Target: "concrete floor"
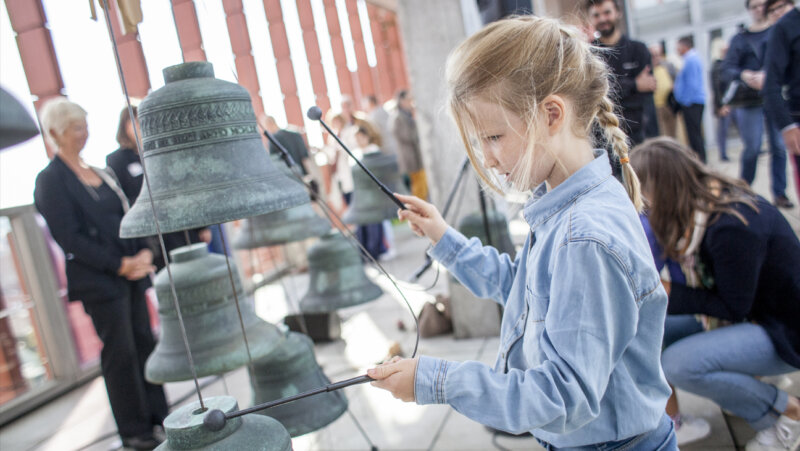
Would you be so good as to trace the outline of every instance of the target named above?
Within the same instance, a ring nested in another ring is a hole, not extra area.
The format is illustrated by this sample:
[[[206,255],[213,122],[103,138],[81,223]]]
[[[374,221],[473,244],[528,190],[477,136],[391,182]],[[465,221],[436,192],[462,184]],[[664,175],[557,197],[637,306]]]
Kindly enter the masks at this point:
[[[442,450],[541,449],[533,438],[515,438],[496,435],[446,406],[420,406],[399,402],[386,392],[367,385],[345,388],[350,411],[325,428],[293,439],[294,450],[369,450],[371,445],[386,450]],[[96,379],[0,429],[0,450],[80,450],[103,451],[120,448],[101,377]],[[343,340],[315,346],[317,361],[331,380],[336,381],[362,374],[366,369],[383,359],[392,343],[397,342],[408,356],[414,345],[413,320],[398,293],[387,279],[368,267],[368,274],[384,288],[385,294],[376,301],[341,311]],[[394,228],[399,256],[383,265],[395,278],[416,312],[436,294],[446,291],[446,278],[442,273],[433,289],[426,292],[422,289],[433,283],[436,271],[430,270],[417,286],[404,282],[422,262],[426,242],[413,236],[403,224]],[[682,448],[688,450],[734,450],[742,448],[753,432],[742,420],[724,415],[714,403],[687,393],[678,392],[683,412],[707,418],[713,427],[710,438]],[[420,340],[418,353],[458,360],[476,360],[492,364],[499,343],[497,338],[485,338],[456,340],[450,335]],[[291,311],[307,285],[307,274],[297,274],[285,278],[282,283],[266,286],[256,293],[256,311],[268,321],[276,322]],[[220,377],[201,379],[202,395],[206,397],[228,394],[235,397],[242,408],[250,405],[251,392],[246,371],[242,368]],[[166,391],[173,408],[197,400],[192,382],[165,384]],[[768,194],[767,157],[760,159],[755,189],[762,194]],[[715,149],[709,151],[712,165],[731,175],[736,175],[739,164],[718,162]],[[795,231],[800,232],[800,209],[796,208],[785,212]],[[800,396],[800,373],[794,373],[789,391]],[[787,191],[791,200],[798,205],[795,187],[791,184]],[[525,224],[512,223],[512,230],[525,231]],[[399,330],[398,321],[405,323],[406,331]],[[731,153],[735,160],[739,152],[735,148]],[[355,420],[359,422],[366,435],[360,432]]]

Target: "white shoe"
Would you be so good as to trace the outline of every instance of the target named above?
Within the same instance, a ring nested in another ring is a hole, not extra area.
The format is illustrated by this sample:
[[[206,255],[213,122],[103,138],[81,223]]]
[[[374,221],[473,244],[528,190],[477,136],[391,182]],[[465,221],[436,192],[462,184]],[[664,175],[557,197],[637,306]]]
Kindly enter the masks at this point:
[[[800,420],[792,420],[782,414],[777,421],[772,427],[758,432],[756,436],[746,444],[745,451],[797,451],[800,447]]]
[[[681,446],[704,438],[710,435],[711,430],[709,422],[702,418],[697,418],[690,415],[680,415],[677,422],[675,424],[675,431],[678,445]]]

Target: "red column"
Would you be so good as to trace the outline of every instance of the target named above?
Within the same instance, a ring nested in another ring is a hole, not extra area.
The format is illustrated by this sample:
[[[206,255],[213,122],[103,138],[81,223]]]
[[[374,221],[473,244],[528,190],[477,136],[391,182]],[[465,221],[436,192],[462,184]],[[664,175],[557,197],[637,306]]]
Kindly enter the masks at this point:
[[[117,3],[114,1],[108,1],[112,30],[116,41],[123,73],[128,92],[131,97],[145,98],[150,89],[149,74],[147,68],[138,32],[125,34],[121,24],[118,18]]]
[[[378,82],[379,89],[376,95],[381,103],[391,99],[396,89],[395,76],[392,71],[389,63],[388,40],[386,36],[386,32],[380,20],[379,8],[369,3],[368,2],[367,7],[377,63],[374,73]]]
[[[51,34],[47,26],[47,20],[40,0],[36,1],[26,0],[5,0],[12,29],[15,33],[21,60],[31,94],[38,99],[34,102],[34,108],[38,111],[44,102],[56,96],[62,95],[64,86],[52,41]],[[52,158],[54,153],[45,139],[46,150],[48,158]]]
[[[247,89],[251,97],[254,111],[258,114],[264,111],[263,101],[260,96],[260,90],[246,21],[241,0],[222,0],[231,47],[235,57],[235,63],[238,83]]]
[[[352,80],[352,75],[347,67],[346,55],[344,48],[335,0],[323,0],[334,61],[336,68],[340,92],[344,95],[354,96],[355,92]]]
[[[264,0],[264,5],[273,51],[276,61],[276,65],[281,91],[284,97],[284,106],[288,123],[303,127],[303,115],[298,96],[295,78],[285,26],[283,20],[280,0]]]
[[[298,0],[296,2],[300,24],[303,34],[305,48],[313,90],[315,95],[315,103],[324,113],[330,109],[330,101],[328,96],[326,83],[321,59],[321,55],[310,0]]]
[[[348,15],[351,33],[356,57],[359,88],[356,93],[356,106],[362,106],[361,98],[370,95],[374,95],[376,92],[370,68],[368,64],[363,34],[359,17],[356,0],[346,0],[345,2]]]
[[[206,56],[203,48],[202,39],[195,7],[193,0],[172,0],[172,4],[173,16],[183,56],[184,62],[201,61],[206,61]]]
[[[406,67],[405,54],[402,45],[397,22],[396,14],[386,11],[383,19],[383,23],[387,33],[388,41],[388,47],[390,58],[391,71],[395,75],[396,89],[408,89],[409,85]]]

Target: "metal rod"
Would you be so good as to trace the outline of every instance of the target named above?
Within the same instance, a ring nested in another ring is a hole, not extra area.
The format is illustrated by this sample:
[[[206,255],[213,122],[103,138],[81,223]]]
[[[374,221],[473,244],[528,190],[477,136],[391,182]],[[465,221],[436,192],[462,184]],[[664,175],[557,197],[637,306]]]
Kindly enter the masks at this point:
[[[134,135],[141,164],[143,171],[144,180],[147,187],[149,200],[156,230],[167,271],[174,305],[177,315],[179,326],[187,355],[195,387],[201,408],[205,408],[198,380],[197,374],[188,339],[180,307],[172,273],[170,268],[165,244],[158,220],[152,195],[152,191],[150,185],[150,181],[142,153],[142,147],[137,126],[133,127]],[[112,43],[118,74],[120,79],[128,110],[130,121],[136,120],[136,116],[134,115],[122,67],[118,48],[111,23],[109,9],[108,0],[103,0],[104,14],[107,27]]]
[[[263,403],[244,409],[229,413],[225,415],[226,419],[230,419],[285,404],[312,396],[337,390],[354,385],[373,381],[375,380],[366,375],[356,377],[335,383],[334,383],[315,389],[310,390],[299,394]]]
[[[224,233],[221,224],[217,224],[222,243],[223,251],[225,255],[229,278],[234,297],[238,317],[248,358],[249,365],[253,367],[253,362],[246,333],[242,315],[237,291],[232,270]]]
[[[348,405],[347,412],[360,432],[363,437],[370,447],[370,451],[377,451],[378,448],[376,447],[367,434],[365,430],[352,412]]]
[[[484,229],[486,236],[486,245],[491,246],[493,245],[491,235],[491,233],[486,203],[485,194],[482,188],[478,187],[479,202],[481,210],[482,217]]]

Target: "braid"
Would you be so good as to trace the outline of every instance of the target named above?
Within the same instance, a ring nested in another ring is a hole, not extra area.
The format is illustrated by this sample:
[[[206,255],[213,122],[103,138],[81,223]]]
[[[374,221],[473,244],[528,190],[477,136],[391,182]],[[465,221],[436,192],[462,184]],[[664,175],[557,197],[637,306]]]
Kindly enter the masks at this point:
[[[620,127],[620,122],[614,111],[614,105],[607,96],[603,96],[600,102],[596,116],[596,120],[603,130],[607,140],[610,142],[614,153],[620,160],[624,185],[627,192],[637,211],[641,211],[643,205],[642,200],[639,180],[629,162],[629,146],[627,141],[627,137]]]

